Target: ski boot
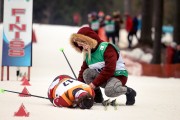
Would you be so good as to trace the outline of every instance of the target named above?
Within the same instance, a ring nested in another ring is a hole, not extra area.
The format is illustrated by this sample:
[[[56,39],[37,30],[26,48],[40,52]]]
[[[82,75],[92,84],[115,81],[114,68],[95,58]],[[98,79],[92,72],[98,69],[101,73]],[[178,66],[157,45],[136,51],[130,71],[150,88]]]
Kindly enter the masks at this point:
[[[126,105],[133,105],[135,102],[136,91],[131,88],[127,87],[127,93],[125,94],[126,96],[127,102],[126,100]]]
[[[102,93],[100,89],[101,88],[98,88],[94,90],[95,92],[95,96],[94,101],[97,103],[102,103],[104,101]]]

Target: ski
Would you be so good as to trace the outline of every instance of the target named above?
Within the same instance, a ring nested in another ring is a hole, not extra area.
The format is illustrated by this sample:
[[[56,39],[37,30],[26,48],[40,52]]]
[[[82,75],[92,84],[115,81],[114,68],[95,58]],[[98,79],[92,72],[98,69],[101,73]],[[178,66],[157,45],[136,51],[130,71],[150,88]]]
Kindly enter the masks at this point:
[[[110,105],[114,107],[114,110],[117,110],[117,106],[116,99],[115,99],[111,101],[110,104]]]
[[[104,109],[106,112],[108,105],[109,107],[110,102],[110,99],[108,99],[102,102],[103,107],[104,105]]]
[[[117,106],[116,99],[112,100],[112,101],[109,99],[108,99],[104,101],[103,100],[102,104],[104,107],[105,111],[106,111],[109,105],[113,106],[115,111],[116,109],[117,111]]]

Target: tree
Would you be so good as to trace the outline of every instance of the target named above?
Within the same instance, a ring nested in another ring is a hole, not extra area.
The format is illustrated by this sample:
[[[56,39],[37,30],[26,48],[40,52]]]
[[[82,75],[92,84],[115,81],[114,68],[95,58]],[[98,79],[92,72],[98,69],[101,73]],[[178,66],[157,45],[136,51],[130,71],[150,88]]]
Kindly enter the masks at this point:
[[[33,22],[36,23],[47,23],[48,20],[45,19],[47,19],[46,12],[44,12],[46,9],[46,5],[48,1],[46,0],[35,0],[37,1],[34,0],[33,3]]]
[[[129,0],[124,0],[124,13],[129,13],[127,14],[132,15],[132,7],[131,2],[133,1]]]
[[[154,12],[155,20],[154,18],[155,22],[155,37],[153,47],[153,56],[152,63],[155,64],[160,64],[161,62],[161,38],[162,32],[163,16],[163,6],[164,0],[156,0],[156,3],[154,5],[155,10]]]
[[[175,18],[174,21],[174,28],[173,37],[174,41],[178,44],[180,44],[180,9],[179,11],[180,4],[180,0],[175,0],[175,4],[174,13],[175,11],[174,18]]]
[[[152,13],[153,7],[152,9],[153,5],[153,0],[142,0],[142,21],[141,36],[139,42],[139,44],[143,46],[144,47],[152,47],[152,37],[151,39],[152,30],[151,32],[152,26]]]
[[[0,0],[0,24],[3,20],[3,0]]]

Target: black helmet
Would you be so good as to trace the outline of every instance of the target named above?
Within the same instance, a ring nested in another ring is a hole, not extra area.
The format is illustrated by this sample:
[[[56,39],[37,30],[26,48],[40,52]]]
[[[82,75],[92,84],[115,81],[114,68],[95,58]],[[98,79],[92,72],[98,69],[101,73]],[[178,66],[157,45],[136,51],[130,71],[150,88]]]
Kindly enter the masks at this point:
[[[81,109],[89,109],[93,106],[94,100],[92,96],[88,93],[87,94],[80,97],[78,101],[78,104]]]

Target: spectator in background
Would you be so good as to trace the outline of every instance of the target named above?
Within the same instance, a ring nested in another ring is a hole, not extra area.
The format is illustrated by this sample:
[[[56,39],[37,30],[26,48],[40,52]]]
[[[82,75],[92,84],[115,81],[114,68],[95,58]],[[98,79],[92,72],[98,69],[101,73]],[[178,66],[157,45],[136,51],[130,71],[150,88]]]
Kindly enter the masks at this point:
[[[142,24],[142,15],[140,13],[137,18],[138,20],[138,30],[141,30]]]
[[[100,23],[98,19],[97,13],[96,12],[92,12],[91,14],[91,18],[90,25],[91,29],[94,30],[98,35],[98,32],[100,27]]]
[[[166,58],[166,62],[164,63],[168,64],[172,64],[173,62],[174,55],[175,51],[175,46],[177,45],[173,42],[166,45],[166,56],[165,54]]]
[[[112,43],[115,44],[116,44],[115,39],[115,22],[113,21],[111,16],[110,15],[106,15],[105,20],[104,24],[105,22],[105,29],[106,35],[108,39],[109,43],[112,39]]]
[[[120,34],[121,25],[123,24],[123,20],[119,11],[115,11],[114,13],[113,11],[113,16],[112,17],[115,23],[115,33],[114,31],[115,36],[116,46],[119,42],[119,38],[120,38],[119,34]]]
[[[179,63],[180,63],[180,44],[176,45],[174,53],[173,62],[174,64]]]
[[[126,20],[125,21],[125,26],[127,33],[128,31],[128,36],[127,37],[129,42],[129,35],[132,29],[133,23],[131,16],[127,13],[125,15]],[[130,43],[129,46],[130,48]]]
[[[103,27],[104,25],[105,15],[103,11],[99,11],[98,14],[98,19],[100,23],[100,27]]]
[[[133,37],[135,34],[135,36],[139,42],[139,40],[137,36],[138,24],[138,20],[136,16],[132,19],[130,15],[127,14],[126,17],[126,29],[128,32],[128,40],[129,44],[128,48],[132,48],[132,43]]]
[[[73,22],[75,26],[79,26],[81,23],[81,17],[79,13],[77,12],[73,14]]]
[[[90,13],[87,15],[88,19],[88,23],[90,26],[90,24],[92,20],[92,14]]]

